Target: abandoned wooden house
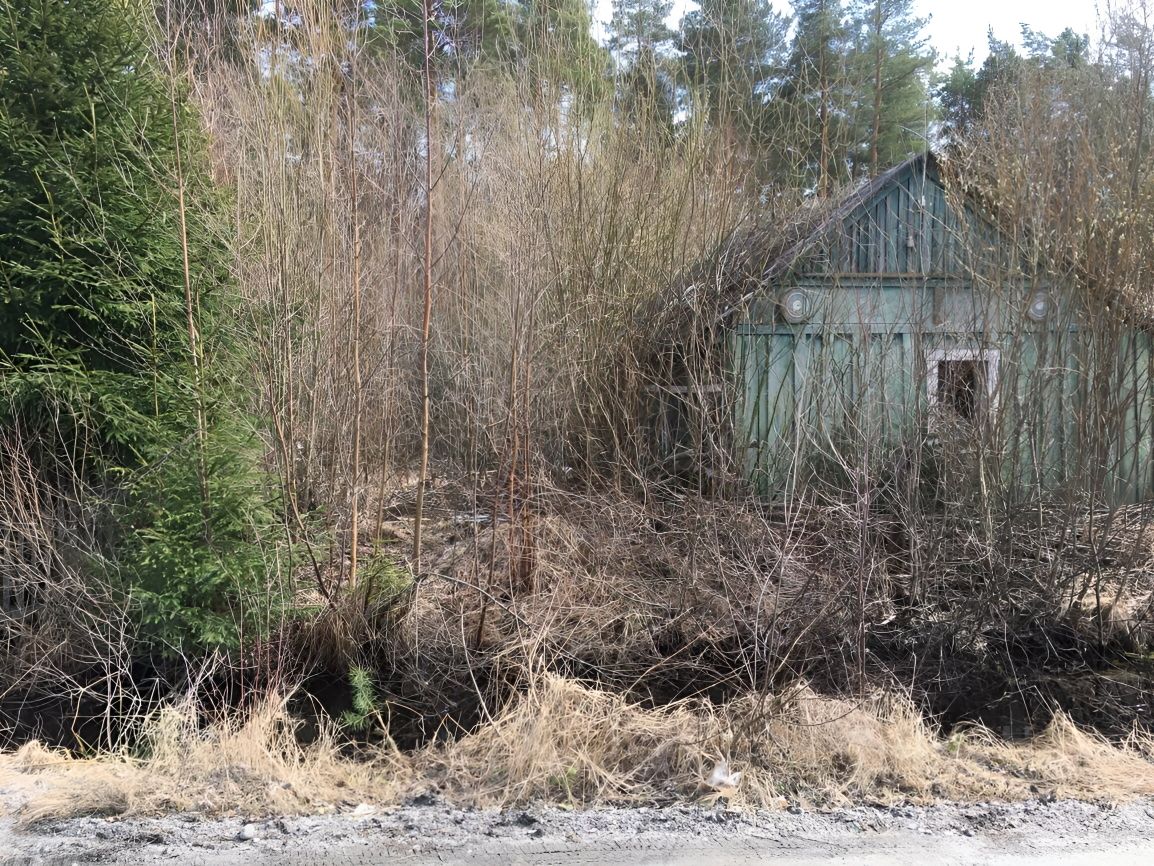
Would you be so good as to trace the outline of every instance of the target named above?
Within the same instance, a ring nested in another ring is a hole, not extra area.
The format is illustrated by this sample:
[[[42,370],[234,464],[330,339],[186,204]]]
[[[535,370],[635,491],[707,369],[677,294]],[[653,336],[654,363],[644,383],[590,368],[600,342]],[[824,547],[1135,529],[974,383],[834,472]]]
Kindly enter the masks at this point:
[[[726,375],[722,386],[677,380],[667,392],[683,406],[719,402],[731,462],[765,495],[781,497],[821,471],[878,472],[969,452],[984,485],[993,483],[1016,496],[1087,495],[1114,502],[1137,502],[1154,494],[1151,334],[1123,304],[1091,303],[1071,264],[1031,263],[1022,229],[999,221],[976,196],[953,189],[943,178],[943,165],[928,153],[901,164],[810,217],[803,227],[741,239],[740,266],[722,261],[711,281],[713,293],[723,298],[711,326]],[[716,418],[698,425],[679,421],[680,434],[699,440],[719,425]]]

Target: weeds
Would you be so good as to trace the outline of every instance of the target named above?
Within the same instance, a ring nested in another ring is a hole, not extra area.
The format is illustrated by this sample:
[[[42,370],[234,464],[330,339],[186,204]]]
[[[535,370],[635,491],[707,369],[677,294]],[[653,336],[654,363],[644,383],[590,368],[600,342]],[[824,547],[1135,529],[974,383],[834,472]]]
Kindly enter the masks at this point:
[[[344,756],[330,730],[307,748],[296,741],[283,701],[262,703],[243,721],[202,726],[193,703],[173,705],[153,715],[136,752],[85,760],[32,743],[0,758],[0,778],[22,823],[93,814],[149,814],[172,810],[245,815],[315,813],[340,809],[342,803],[392,804],[435,785],[455,804],[482,806],[521,804],[543,799],[590,805],[715,799],[711,773],[723,761],[741,780],[722,793],[737,806],[779,808],[788,803],[835,805],[855,802],[920,803],[944,799],[966,802],[1025,799],[1043,794],[1115,802],[1154,795],[1154,767],[1149,737],[1138,735],[1114,745],[1069,723],[1061,714],[1034,740],[1008,744],[980,727],[956,732],[944,739],[902,696],[878,693],[856,703],[823,697],[801,685],[775,696],[746,695],[719,706],[689,700],[648,710],[620,696],[547,674],[531,680],[485,727],[458,740],[403,755],[385,746],[355,758]]]

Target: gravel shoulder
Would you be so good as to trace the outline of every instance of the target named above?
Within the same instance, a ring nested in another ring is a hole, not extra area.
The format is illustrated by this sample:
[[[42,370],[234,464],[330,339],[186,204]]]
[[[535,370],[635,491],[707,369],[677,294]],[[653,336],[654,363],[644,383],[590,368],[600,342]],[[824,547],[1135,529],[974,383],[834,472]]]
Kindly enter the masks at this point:
[[[571,811],[549,806],[510,811],[457,809],[423,796],[403,807],[377,810],[364,806],[336,814],[254,821],[181,815],[144,819],[79,818],[19,831],[8,818],[0,820],[0,865],[13,866],[84,863],[237,866],[244,864],[343,866],[458,864],[563,864],[567,866],[675,864],[867,864],[1052,864],[1122,866],[1154,863],[1154,804],[1146,801],[1113,808],[1078,802],[1044,802],[916,807],[863,807],[817,812],[793,810],[740,812],[707,807],[617,808]]]

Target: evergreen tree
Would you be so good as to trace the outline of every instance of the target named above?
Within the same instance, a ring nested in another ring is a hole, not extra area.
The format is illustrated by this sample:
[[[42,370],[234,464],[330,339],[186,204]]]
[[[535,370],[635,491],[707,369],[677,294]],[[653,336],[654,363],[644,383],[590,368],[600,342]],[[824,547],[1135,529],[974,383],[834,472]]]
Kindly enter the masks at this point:
[[[436,0],[431,5],[429,42],[434,74],[438,78],[451,78],[477,65],[499,66],[514,63],[523,51],[518,39],[516,6],[506,0]],[[369,44],[378,43],[397,53],[414,72],[423,69],[425,47],[424,0],[384,0],[373,5],[369,31]]]
[[[668,54],[674,35],[666,22],[672,6],[670,0],[614,0],[609,32],[608,46],[624,67],[624,73],[619,85],[617,100],[621,115],[628,122],[637,123],[647,128],[671,132],[676,98],[675,79]]]
[[[0,435],[17,436],[31,454],[47,494],[81,500],[88,512],[105,515],[97,557],[111,561],[111,573],[137,608],[144,632],[167,645],[220,644],[236,638],[231,613],[240,592],[265,577],[250,531],[269,516],[242,428],[222,409],[209,372],[212,309],[225,282],[222,252],[212,242],[213,232],[187,200],[198,185],[188,111],[152,61],[131,5],[111,0],[27,0],[19,5],[0,3],[0,337]]]
[[[605,91],[610,63],[608,53],[593,37],[591,16],[584,0],[524,0],[520,5],[520,38],[530,63],[531,75],[545,87],[562,90],[570,97],[597,96]]]
[[[654,55],[659,54],[668,48],[673,38],[673,32],[666,23],[672,8],[672,0],[612,0],[612,16],[608,29],[608,47],[622,60],[634,62],[645,54]]]
[[[1089,61],[1089,39],[1088,35],[1078,33],[1071,28],[1066,28],[1057,37],[1051,38],[1044,33],[1033,29],[1026,25],[1022,25],[1022,42],[1031,61],[1047,69],[1075,69],[1085,67]]]
[[[769,0],[702,0],[700,8],[686,14],[681,21],[677,42],[688,83],[698,93],[711,120],[733,132],[743,133],[756,147],[766,130],[766,107],[771,99],[785,59],[789,18],[775,11]]]
[[[450,0],[442,5],[446,19],[443,37],[451,47],[451,53],[473,63],[504,64],[516,59],[520,51],[516,36],[516,18],[507,0]]]
[[[928,107],[927,79],[934,62],[933,52],[927,48],[923,30],[927,21],[912,14],[913,0],[858,0],[853,9],[852,27],[857,37],[855,78],[860,81],[861,121],[860,145],[863,151],[856,154],[855,162],[865,164],[872,175],[926,146],[924,133]]]
[[[0,91],[0,348],[9,412],[19,406],[27,423],[42,419],[34,434],[70,465],[129,465],[149,458],[149,447],[168,411],[188,399],[193,365],[186,318],[181,236],[176,204],[157,176],[174,170],[175,137],[169,96],[142,44],[123,22],[123,13],[107,0],[77,0],[71,4],[34,0],[18,11],[9,5],[0,18],[0,54],[5,58]]]
[[[850,139],[853,134],[853,92],[849,85],[847,61],[850,51],[850,35],[840,0],[797,0],[794,4],[797,22],[784,85],[777,112],[780,127],[786,130],[798,179],[805,183],[813,183],[819,195],[829,194],[837,182],[848,176]]]
[[[987,98],[996,86],[1017,80],[1023,60],[1011,44],[996,39],[990,30],[989,37],[989,53],[980,67],[975,69],[972,53],[968,58],[955,57],[950,71],[935,90],[942,114],[942,132],[947,142],[954,141],[966,133],[981,115]]]
[[[1079,34],[1071,28],[1066,28],[1051,42],[1050,51],[1054,63],[1065,68],[1079,69],[1088,65],[1090,56],[1090,42],[1088,34]]]
[[[674,118],[677,107],[677,86],[668,58],[658,55],[653,49],[645,47],[631,62],[619,79],[616,100],[619,122],[628,123],[668,141],[673,134]]]
[[[999,40],[989,33],[988,54],[980,66],[975,66],[973,55],[965,59],[955,57],[950,71],[937,86],[935,94],[942,114],[942,133],[947,142],[954,144],[977,126],[985,111],[991,94],[999,89],[1018,86],[1029,73],[1040,75],[1060,89],[1060,80],[1066,76],[1090,69],[1089,38],[1067,27],[1054,38],[1023,25],[1022,42],[1026,52],[1023,57],[1010,43]],[[1145,88],[1139,84],[1136,104],[1145,104]],[[1144,29],[1138,27],[1138,34],[1148,34]],[[1134,117],[1140,117],[1142,112],[1135,112]]]

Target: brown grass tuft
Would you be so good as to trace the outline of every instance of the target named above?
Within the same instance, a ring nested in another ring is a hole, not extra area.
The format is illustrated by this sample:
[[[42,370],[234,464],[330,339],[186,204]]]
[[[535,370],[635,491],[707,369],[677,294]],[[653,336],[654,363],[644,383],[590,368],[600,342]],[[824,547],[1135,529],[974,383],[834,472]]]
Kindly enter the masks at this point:
[[[9,807],[23,824],[94,814],[149,814],[190,810],[210,814],[291,814],[330,811],[347,802],[393,802],[408,774],[407,762],[395,752],[379,750],[367,760],[352,760],[341,755],[333,729],[322,730],[316,741],[305,747],[296,742],[297,723],[287,715],[285,699],[276,696],[265,701],[245,717],[202,728],[191,701],[163,708],[149,719],[136,752],[78,758],[31,743],[6,756],[0,756],[0,787],[9,792]]]
[[[1058,713],[1040,735],[1021,745],[1004,742],[982,728],[966,732],[958,757],[987,767],[1013,782],[1016,794],[1045,793],[1056,797],[1114,801],[1154,795],[1154,740],[1149,733],[1135,731],[1123,744],[1115,744],[1096,733],[1079,727],[1064,713]]]
[[[643,710],[617,694],[595,690],[553,675],[544,675],[524,694],[514,699],[492,723],[450,745],[429,750],[424,754],[430,772],[446,784],[454,798],[478,805],[496,803],[503,805],[541,799],[583,803],[691,796],[698,792],[711,755],[708,742],[714,732],[713,717],[681,704],[658,710]]]
[[[891,802],[903,801],[1021,799],[1045,792],[1064,797],[1114,800],[1154,794],[1154,765],[1148,759],[1150,740],[1138,738],[1119,746],[1077,728],[1060,715],[1047,731],[1031,741],[1009,744],[978,727],[943,739],[903,697],[880,694],[858,703],[818,696],[804,686],[775,699],[749,695],[717,708],[689,701],[651,710],[562,678],[546,675],[510,704],[488,727],[427,755],[428,769],[462,801],[508,805],[541,799],[586,803],[612,801],[635,802],[713,795],[707,777],[720,762],[743,775],[736,790],[725,792],[738,803],[765,808],[788,800],[833,806],[863,800]]]
[[[789,802],[823,806],[855,803],[1013,800],[1039,796],[1115,801],[1154,795],[1154,741],[1136,734],[1120,745],[1080,729],[1060,714],[1045,732],[1029,741],[1008,743],[977,727],[942,737],[902,697],[883,693],[855,703],[819,696],[802,685],[780,696],[747,695],[721,706],[686,701],[659,708],[644,708],[618,695],[546,673],[511,701],[490,723],[451,743],[434,745],[408,756],[383,748],[357,758],[341,754],[331,730],[307,747],[298,744],[283,700],[269,700],[241,722],[200,729],[190,706],[177,704],[152,717],[141,754],[76,759],[33,743],[0,758],[0,786],[21,823],[98,814],[145,814],[173,811],[255,815],[329,812],[361,803],[394,804],[413,791],[437,785],[453,803],[507,806],[541,800],[579,805],[711,800],[723,795],[739,806],[773,808]],[[718,788],[709,779],[720,763],[741,776],[735,787]]]

